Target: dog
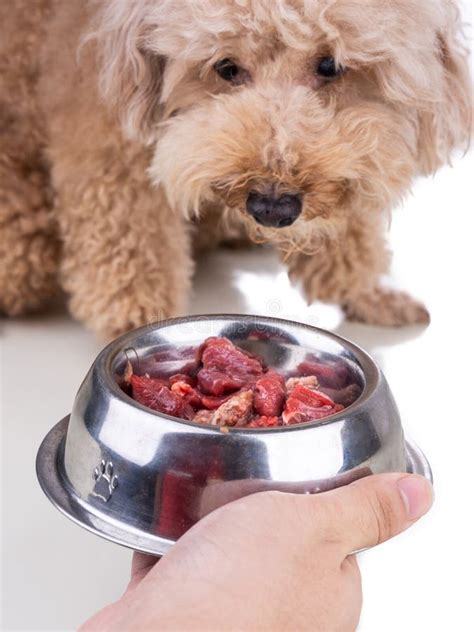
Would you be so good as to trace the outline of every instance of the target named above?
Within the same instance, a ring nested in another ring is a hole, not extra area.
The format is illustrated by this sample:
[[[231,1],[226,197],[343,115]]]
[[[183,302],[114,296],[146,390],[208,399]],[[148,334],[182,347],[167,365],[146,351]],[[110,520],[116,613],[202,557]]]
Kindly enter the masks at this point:
[[[391,210],[400,202],[418,176],[431,174],[448,161],[454,150],[467,146],[471,133],[470,80],[458,9],[452,0],[126,0],[70,1],[66,0],[11,0],[0,3],[0,311],[13,316],[41,308],[61,286],[69,296],[71,313],[103,336],[111,337],[147,322],[184,313],[197,250],[228,241],[270,242],[280,253],[292,280],[301,284],[308,298],[341,304],[348,318],[376,325],[396,326],[428,322],[428,312],[421,303],[404,293],[382,285],[391,261],[385,238]]]

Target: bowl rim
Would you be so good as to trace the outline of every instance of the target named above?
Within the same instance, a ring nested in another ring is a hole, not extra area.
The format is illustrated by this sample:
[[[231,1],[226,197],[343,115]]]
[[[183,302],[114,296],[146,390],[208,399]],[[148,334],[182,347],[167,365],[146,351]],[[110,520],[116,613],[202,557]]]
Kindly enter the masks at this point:
[[[246,314],[217,313],[215,314],[200,314],[171,318],[151,323],[127,332],[110,342],[98,355],[92,366],[92,370],[100,370],[104,381],[115,397],[128,405],[167,421],[172,422],[213,433],[226,434],[242,434],[295,432],[314,427],[320,427],[336,423],[344,419],[349,411],[352,415],[368,401],[376,390],[382,377],[382,371],[376,362],[369,354],[356,344],[340,335],[320,327],[292,320],[262,315]],[[331,339],[352,352],[356,359],[364,375],[365,382],[363,390],[357,399],[341,411],[321,420],[308,421],[298,424],[266,428],[226,427],[225,432],[218,426],[199,423],[165,414],[142,405],[124,392],[116,381],[112,368],[112,364],[116,356],[125,344],[147,333],[174,325],[184,324],[195,321],[211,321],[218,320],[262,321],[273,324],[288,324]]]

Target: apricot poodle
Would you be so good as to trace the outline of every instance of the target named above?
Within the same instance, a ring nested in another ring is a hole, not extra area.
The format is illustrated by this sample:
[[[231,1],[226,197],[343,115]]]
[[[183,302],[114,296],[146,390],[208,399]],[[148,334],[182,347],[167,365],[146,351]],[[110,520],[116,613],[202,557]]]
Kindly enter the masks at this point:
[[[68,293],[73,315],[107,337],[152,320],[183,313],[190,287],[195,249],[234,239],[273,243],[287,264],[291,278],[301,283],[308,298],[339,303],[350,318],[381,325],[400,325],[428,320],[424,306],[404,293],[385,288],[381,281],[391,260],[384,238],[391,209],[400,202],[417,176],[430,174],[447,162],[454,149],[467,146],[471,128],[470,80],[456,4],[447,0],[99,0],[5,0],[0,5],[0,312],[14,316],[42,307],[60,286]]]

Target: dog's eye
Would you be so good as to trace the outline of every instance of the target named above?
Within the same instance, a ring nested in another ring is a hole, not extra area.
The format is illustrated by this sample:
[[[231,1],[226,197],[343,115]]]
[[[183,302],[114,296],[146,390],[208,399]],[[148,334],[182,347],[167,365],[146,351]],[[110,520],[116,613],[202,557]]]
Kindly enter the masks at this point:
[[[334,58],[330,56],[319,59],[316,66],[316,70],[317,74],[326,79],[332,79],[336,78],[340,76],[344,73],[345,69],[341,66],[337,65]]]
[[[234,62],[230,58],[226,58],[219,61],[214,64],[214,69],[219,76],[224,80],[236,84],[243,82],[244,71]]]

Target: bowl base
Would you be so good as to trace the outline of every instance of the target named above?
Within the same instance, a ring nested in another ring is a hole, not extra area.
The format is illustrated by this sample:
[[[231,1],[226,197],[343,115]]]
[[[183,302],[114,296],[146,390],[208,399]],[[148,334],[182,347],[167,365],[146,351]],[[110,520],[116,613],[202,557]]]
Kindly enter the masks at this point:
[[[36,464],[37,477],[44,492],[55,507],[67,517],[80,526],[93,533],[108,540],[140,552],[157,556],[162,556],[173,546],[174,541],[144,532],[108,516],[100,512],[80,498],[74,492],[64,481],[61,471],[61,463],[64,450],[64,445],[69,419],[69,414],[52,428],[43,441],[38,452]],[[422,451],[410,440],[406,439],[407,459],[407,472],[421,474],[432,481],[432,473],[428,462]]]

